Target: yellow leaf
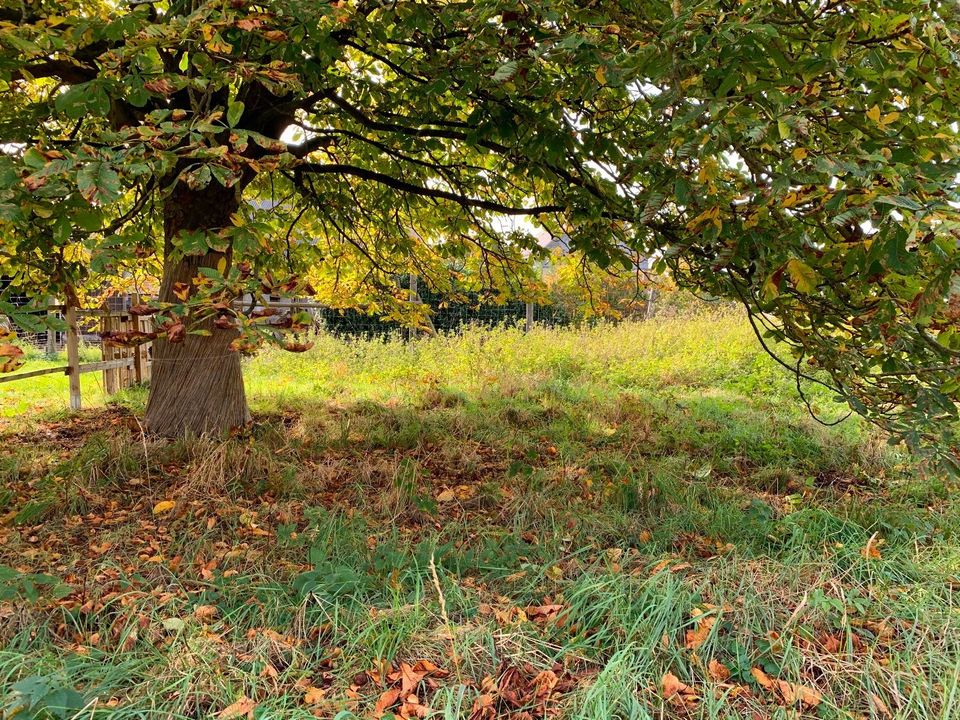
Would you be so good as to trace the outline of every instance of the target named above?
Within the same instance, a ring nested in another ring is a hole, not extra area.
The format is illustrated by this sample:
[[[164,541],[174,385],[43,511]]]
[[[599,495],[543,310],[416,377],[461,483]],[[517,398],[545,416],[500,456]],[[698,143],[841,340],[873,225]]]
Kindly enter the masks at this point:
[[[720,224],[719,216],[720,210],[719,206],[715,206],[704,211],[687,223],[687,228],[692,231],[697,229],[697,227],[707,221],[719,226]]]
[[[875,123],[880,123],[881,113],[879,106],[875,105],[866,112],[866,116]]]
[[[792,154],[795,161],[800,161],[807,157],[808,153],[806,149],[798,147],[793,150]]]
[[[436,497],[437,502],[444,503],[453,501],[456,497],[455,492],[451,489],[448,488],[440,492]]]
[[[894,122],[899,118],[900,114],[899,112],[892,112],[883,116],[880,121],[880,125],[887,125]]]
[[[0,373],[6,373],[14,371],[24,364],[24,354],[21,348],[17,346],[8,344],[0,344]]]
[[[218,272],[222,275],[225,275],[227,267],[227,262],[225,257],[223,257],[218,261],[217,268]]]
[[[598,66],[595,72],[595,76],[597,80],[600,85],[606,85],[605,66]]]
[[[768,301],[774,299],[779,296],[780,292],[778,282],[774,279],[776,274],[776,273],[769,276],[763,283],[761,294],[764,301]]]
[[[816,290],[818,279],[816,272],[801,260],[795,258],[788,261],[786,267],[788,273],[793,281],[795,286],[799,292],[806,294],[812,293]]]
[[[176,505],[176,501],[166,500],[165,501],[161,501],[155,504],[152,511],[155,516],[161,514],[171,511]]]

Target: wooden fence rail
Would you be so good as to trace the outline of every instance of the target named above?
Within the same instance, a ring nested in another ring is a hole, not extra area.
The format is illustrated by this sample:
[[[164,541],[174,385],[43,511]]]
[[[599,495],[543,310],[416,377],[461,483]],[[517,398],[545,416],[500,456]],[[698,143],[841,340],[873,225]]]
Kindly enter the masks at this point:
[[[81,407],[81,395],[80,374],[102,371],[104,391],[109,394],[150,379],[151,359],[149,343],[130,348],[112,346],[107,343],[101,345],[102,360],[98,362],[80,363],[80,333],[78,325],[78,317],[98,317],[100,321],[100,332],[111,331],[122,331],[134,329],[148,331],[152,321],[148,318],[135,316],[125,311],[110,311],[106,309],[79,309],[72,306],[59,306],[51,303],[45,311],[50,313],[62,310],[67,327],[66,341],[67,365],[29,371],[0,377],[0,384],[51,374],[66,374],[69,379],[70,408],[78,411]]]

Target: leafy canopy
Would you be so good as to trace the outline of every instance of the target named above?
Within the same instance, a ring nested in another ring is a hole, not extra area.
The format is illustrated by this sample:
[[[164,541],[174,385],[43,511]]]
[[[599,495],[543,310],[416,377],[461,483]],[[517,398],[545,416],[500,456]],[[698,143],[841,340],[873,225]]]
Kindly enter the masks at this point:
[[[960,23],[956,3],[916,0],[701,2],[690,0],[425,2],[361,0],[98,2],[91,0],[4,1],[0,6],[0,141],[0,255],[3,271],[37,294],[155,278],[164,259],[223,252],[222,258],[161,311],[179,319],[231,313],[223,300],[246,291],[303,291],[309,283],[325,301],[396,313],[405,305],[394,288],[393,274],[413,269],[440,290],[473,284],[501,297],[531,285],[532,227],[567,235],[573,250],[598,267],[630,266],[631,253],[650,254],[683,285],[742,301],[765,340],[775,344],[786,365],[828,383],[857,411],[918,447],[952,448],[960,379],[957,194]],[[243,198],[227,224],[163,237],[174,196],[221,197],[226,187]],[[229,316],[249,339],[265,332],[254,320]]]

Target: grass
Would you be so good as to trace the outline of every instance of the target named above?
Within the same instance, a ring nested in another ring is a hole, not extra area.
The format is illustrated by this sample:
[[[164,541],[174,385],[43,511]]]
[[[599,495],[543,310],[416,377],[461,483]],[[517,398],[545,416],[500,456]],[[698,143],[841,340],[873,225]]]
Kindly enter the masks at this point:
[[[3,446],[0,452],[0,564],[17,570],[0,575],[0,680],[10,703],[53,708],[53,717],[276,718],[403,716],[441,718],[960,718],[960,634],[955,593],[960,584],[960,509],[954,485],[926,473],[856,420],[829,429],[814,422],[797,396],[792,380],[759,351],[748,327],[735,315],[713,314],[679,320],[572,330],[476,330],[409,343],[321,338],[303,356],[267,351],[244,367],[256,425],[233,439],[160,442],[141,435],[142,389],[113,397],[109,406],[67,414],[65,378],[51,377],[46,385],[2,385]],[[841,414],[829,397],[809,387],[813,405],[827,419]]]

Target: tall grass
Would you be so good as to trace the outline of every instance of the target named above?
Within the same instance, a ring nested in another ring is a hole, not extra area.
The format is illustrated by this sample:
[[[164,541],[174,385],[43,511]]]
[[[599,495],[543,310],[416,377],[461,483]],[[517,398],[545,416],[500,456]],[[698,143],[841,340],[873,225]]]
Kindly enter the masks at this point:
[[[62,414],[57,388],[29,389],[42,413],[8,419],[1,457],[0,564],[19,569],[0,580],[0,688],[34,677],[83,699],[83,718],[210,718],[244,696],[256,704],[255,718],[368,717],[384,688],[376,683],[386,667],[428,658],[450,675],[416,691],[433,718],[469,718],[485,694],[495,698],[497,717],[507,717],[509,682],[548,671],[560,678],[549,712],[564,718],[942,718],[960,717],[960,633],[956,628],[960,513],[953,484],[926,474],[859,421],[827,429],[810,417],[789,375],[763,355],[740,317],[721,313],[672,320],[570,329],[469,328],[459,335],[417,339],[353,340],[323,336],[303,355],[266,351],[243,366],[256,426],[230,439],[195,438],[169,444],[143,436],[134,416],[143,409],[143,390],[121,394],[112,413]],[[818,693],[818,707],[793,706],[757,683],[755,669]],[[668,672],[693,687],[698,701],[682,706],[662,694],[661,681]],[[840,412],[828,396],[810,387],[812,402],[826,416]],[[304,703],[309,685],[325,689],[317,705]],[[725,681],[711,674],[712,660],[731,674]],[[513,710],[544,716],[536,703]],[[173,500],[176,507],[154,514],[158,502]],[[545,618],[537,607],[561,607]],[[695,644],[687,634],[707,628]]]

